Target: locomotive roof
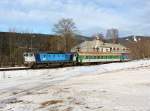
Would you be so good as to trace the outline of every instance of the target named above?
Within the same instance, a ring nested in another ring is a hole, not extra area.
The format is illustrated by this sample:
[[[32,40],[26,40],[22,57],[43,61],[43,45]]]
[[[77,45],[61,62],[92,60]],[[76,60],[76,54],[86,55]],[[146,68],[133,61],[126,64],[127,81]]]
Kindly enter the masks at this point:
[[[41,51],[37,52],[24,52],[27,53],[32,53],[39,54],[43,53],[54,54],[63,54],[72,53],[74,52],[69,52],[57,51]]]

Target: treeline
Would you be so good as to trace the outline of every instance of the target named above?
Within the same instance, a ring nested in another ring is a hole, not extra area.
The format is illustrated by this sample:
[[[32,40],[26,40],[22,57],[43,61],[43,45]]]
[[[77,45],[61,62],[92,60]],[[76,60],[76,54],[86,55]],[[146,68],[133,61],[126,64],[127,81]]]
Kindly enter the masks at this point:
[[[126,44],[126,45],[130,50],[131,54],[131,58],[134,59],[141,59],[150,58],[150,38],[148,37],[141,37],[138,39],[135,40],[137,41],[128,41]]]
[[[29,51],[39,52],[40,51],[69,51],[71,48],[80,43],[84,41],[79,38],[81,37],[71,37],[65,38],[60,36],[52,35],[37,34],[19,33],[5,32],[1,32],[0,35],[0,67],[7,66],[23,65],[23,53]],[[86,39],[85,37],[84,39]]]

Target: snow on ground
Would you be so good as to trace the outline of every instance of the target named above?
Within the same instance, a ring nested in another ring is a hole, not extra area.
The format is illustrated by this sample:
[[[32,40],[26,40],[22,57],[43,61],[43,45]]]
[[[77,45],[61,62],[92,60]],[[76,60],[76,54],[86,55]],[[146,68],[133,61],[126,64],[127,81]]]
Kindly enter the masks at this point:
[[[4,71],[0,72],[0,111],[150,111],[150,60],[139,60],[141,61],[136,61],[121,63],[115,63],[93,66],[72,67],[53,69],[32,70],[10,71]]]

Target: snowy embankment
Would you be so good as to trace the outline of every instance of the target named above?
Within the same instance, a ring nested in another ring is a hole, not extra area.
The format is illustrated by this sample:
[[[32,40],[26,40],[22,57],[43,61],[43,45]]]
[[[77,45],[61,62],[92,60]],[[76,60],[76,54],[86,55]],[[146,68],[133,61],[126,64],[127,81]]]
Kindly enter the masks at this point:
[[[150,111],[150,86],[150,60],[141,60],[139,61],[133,61],[121,63],[113,63],[101,65],[91,66],[70,67],[54,69],[28,70],[12,71],[4,71],[0,72],[0,111],[102,111]]]
[[[10,89],[10,88],[12,89],[20,85],[29,84],[29,83],[34,85],[29,85],[30,87],[31,88],[42,85],[40,84],[45,84],[49,83],[50,84],[55,82],[56,83],[66,80],[67,80],[73,77],[85,75],[92,74],[92,75],[97,74],[101,74],[109,72],[117,71],[121,70],[132,69],[137,68],[150,66],[150,60],[141,60],[137,61],[133,61],[120,63],[113,63],[100,65],[88,66],[70,67],[54,69],[28,70],[10,71],[1,71],[0,74],[0,90],[7,88]],[[42,82],[44,83],[39,83]]]
[[[69,77],[77,76],[83,74],[81,75],[86,74],[90,74],[95,72],[96,74],[98,71],[99,75],[101,73],[105,73],[118,70],[131,69],[133,68],[144,67],[150,66],[150,60],[141,60],[137,61],[133,61],[121,63],[113,63],[101,65],[91,66],[72,67],[63,68],[55,69],[48,69],[30,70],[8,71],[0,71],[0,80],[5,80],[18,79],[22,79],[31,77],[35,77],[43,74],[46,74],[46,72],[51,73],[64,72],[66,77],[68,78]],[[69,73],[68,74],[68,75],[65,74]],[[54,75],[55,76],[58,74]]]

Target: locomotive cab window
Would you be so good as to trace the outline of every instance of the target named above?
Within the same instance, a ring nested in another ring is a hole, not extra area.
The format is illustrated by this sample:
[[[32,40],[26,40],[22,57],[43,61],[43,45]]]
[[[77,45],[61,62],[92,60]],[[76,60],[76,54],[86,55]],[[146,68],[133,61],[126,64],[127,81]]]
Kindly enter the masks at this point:
[[[31,52],[29,55],[30,57],[34,55],[32,54]]]
[[[26,53],[23,55],[26,57],[29,55]]]

